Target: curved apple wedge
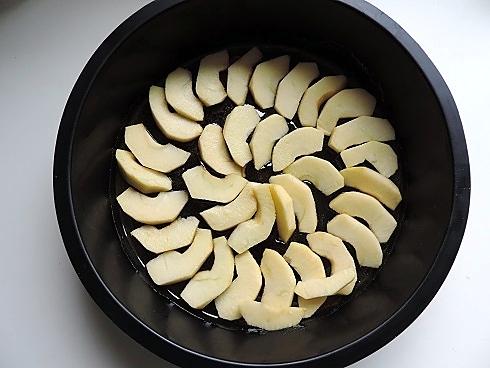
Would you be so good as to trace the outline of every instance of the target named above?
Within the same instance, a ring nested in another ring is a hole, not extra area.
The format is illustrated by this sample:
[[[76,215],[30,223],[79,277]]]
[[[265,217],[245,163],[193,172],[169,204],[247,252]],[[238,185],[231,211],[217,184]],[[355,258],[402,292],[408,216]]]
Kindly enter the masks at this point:
[[[293,299],[296,280],[293,272],[291,268],[282,256],[276,251],[268,248],[264,250],[260,266],[264,279],[264,288],[261,299],[261,302],[275,308],[283,308],[290,307]]]
[[[336,294],[356,277],[356,271],[350,268],[341,271],[331,276],[325,278],[313,279],[298,282],[294,292],[299,296],[305,299],[314,299],[322,297],[334,295]]]
[[[227,81],[227,93],[229,98],[237,105],[242,105],[245,103],[248,92],[248,85],[253,72],[253,68],[262,58],[262,54],[258,48],[254,47],[245,54],[228,68]]]
[[[280,330],[297,325],[301,320],[303,318],[304,312],[303,308],[294,307],[276,308],[261,302],[249,301],[241,304],[239,309],[241,314],[247,323],[248,325],[264,329],[270,331]]]
[[[293,201],[289,194],[282,186],[275,184],[271,184],[270,189],[274,203],[276,212],[276,219],[279,236],[282,241],[287,242],[296,228],[295,214]]]
[[[393,149],[388,145],[380,142],[371,141],[355,147],[353,147],[341,152],[340,155],[346,167],[353,167],[365,161],[367,161],[373,165],[379,173],[388,178],[392,176],[398,169],[397,155]]]
[[[204,110],[201,102],[194,94],[192,88],[192,73],[188,70],[180,67],[168,74],[165,83],[165,94],[168,102],[175,110],[179,114],[193,121],[202,121],[204,118]]]
[[[215,105],[221,102],[226,98],[227,94],[220,80],[219,75],[220,72],[227,69],[229,64],[229,56],[227,51],[225,50],[209,55],[201,59],[196,82],[196,92],[199,98],[204,104],[206,106],[210,106]]]

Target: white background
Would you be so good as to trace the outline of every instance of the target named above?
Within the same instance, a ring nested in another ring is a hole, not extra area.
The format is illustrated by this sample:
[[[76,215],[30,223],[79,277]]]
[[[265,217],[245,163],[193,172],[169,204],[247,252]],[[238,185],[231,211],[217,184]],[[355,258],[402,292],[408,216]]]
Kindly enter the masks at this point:
[[[1,251],[0,274],[0,367],[105,367],[173,367],[134,342],[122,332],[102,313],[84,290],[67,258],[58,229],[54,211],[52,189],[52,162],[57,129],[66,100],[81,70],[96,48],[115,27],[147,2],[142,0],[0,0],[0,196]],[[490,122],[488,116],[490,101],[490,0],[371,0],[374,4],[391,16],[417,40],[439,69],[455,97],[464,124],[472,167],[472,200],[470,217],[461,250],[443,287],[423,314],[395,340],[353,367],[490,367],[490,293],[487,282],[490,268],[489,195]]]

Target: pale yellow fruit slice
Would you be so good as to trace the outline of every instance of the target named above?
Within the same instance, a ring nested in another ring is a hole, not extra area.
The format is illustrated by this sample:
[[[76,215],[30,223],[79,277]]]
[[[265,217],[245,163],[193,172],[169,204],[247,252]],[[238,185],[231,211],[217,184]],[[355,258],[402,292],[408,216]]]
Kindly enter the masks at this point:
[[[201,102],[194,94],[192,87],[192,73],[188,70],[180,67],[168,74],[165,83],[165,94],[168,102],[175,110],[179,114],[193,121],[202,121],[204,118],[204,110]]]
[[[317,279],[310,279],[306,281],[299,281],[295,289],[295,293],[299,296],[305,299],[315,299],[321,297],[329,296],[337,294],[340,290],[352,281],[356,275],[355,269],[345,269],[329,277]]]
[[[226,98],[227,94],[224,87],[221,82],[219,77],[219,73],[227,69],[229,64],[229,56],[227,51],[225,50],[209,55],[201,59],[196,82],[196,93],[205,106],[211,106],[222,102]]]
[[[241,303],[240,307],[240,311],[248,325],[264,329],[270,331],[280,330],[297,325],[303,317],[304,312],[303,308],[294,307],[278,308],[273,307],[260,302],[252,301]]]
[[[295,214],[294,209],[293,201],[289,194],[281,185],[271,184],[270,189],[275,206],[276,214],[277,225],[279,236],[282,241],[287,242],[293,233],[296,228]]]
[[[227,81],[227,93],[229,98],[237,105],[242,105],[245,103],[248,92],[248,87],[250,79],[251,78],[254,66],[262,59],[262,54],[258,48],[254,47],[245,54],[228,68]]]
[[[364,162],[367,161],[373,165],[379,173],[388,178],[394,174],[398,169],[397,155],[393,149],[388,145],[380,142],[371,141],[358,146],[350,148],[340,153],[342,159],[346,167],[352,167]]]
[[[290,307],[293,299],[296,280],[293,272],[291,268],[281,255],[277,252],[268,248],[264,250],[260,266],[264,279],[264,289],[262,295],[261,302],[276,308],[283,308]]]

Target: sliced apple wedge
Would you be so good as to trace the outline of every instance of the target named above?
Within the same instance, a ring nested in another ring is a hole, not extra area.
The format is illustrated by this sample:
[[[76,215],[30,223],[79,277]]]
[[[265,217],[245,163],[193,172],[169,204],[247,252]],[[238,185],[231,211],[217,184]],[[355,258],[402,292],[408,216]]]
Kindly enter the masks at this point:
[[[189,169],[182,174],[182,177],[192,198],[227,203],[235,199],[245,186],[248,181],[241,176],[236,174],[230,174],[223,178],[219,178],[210,174],[203,166],[196,166],[196,167]]]
[[[175,110],[179,114],[193,121],[202,121],[204,118],[204,112],[202,104],[198,98],[194,94],[192,88],[192,73],[188,70],[180,67],[168,74],[165,83],[165,94],[168,102]]]
[[[363,219],[368,223],[369,227],[377,238],[380,243],[387,242],[391,236],[397,225],[397,223],[393,216],[385,209],[377,199],[366,194],[357,192],[346,192],[337,196],[329,205],[334,211]]]
[[[298,116],[302,126],[309,126],[314,127],[316,126],[320,107],[324,102],[344,88],[347,82],[347,78],[341,74],[336,76],[330,76],[324,77],[307,89],[302,98],[298,110]]]
[[[277,225],[279,236],[282,241],[287,242],[296,228],[295,214],[294,209],[293,201],[289,194],[282,186],[274,184],[270,184],[270,189],[274,203],[276,212]]]
[[[132,153],[128,151],[117,149],[116,152],[116,160],[120,171],[122,175],[128,183],[143,193],[147,194],[150,193],[168,191],[172,189],[172,184],[169,177],[162,173],[145,167],[139,164]]]
[[[264,250],[260,266],[264,279],[264,289],[262,295],[261,302],[275,308],[283,308],[290,307],[293,299],[296,280],[293,272],[291,268],[281,255],[277,252],[268,248]]]
[[[206,229],[197,229],[193,242],[190,246],[183,254],[173,250],[165,252],[148,262],[146,266],[148,273],[155,284],[160,285],[167,285],[190,279],[196,274],[213,250],[213,243],[211,231]]]
[[[235,107],[226,118],[223,130],[223,135],[227,146],[235,162],[242,167],[246,165],[252,158],[252,154],[249,146],[247,142],[247,138],[252,132],[260,121],[260,117],[254,107],[249,105]]]
[[[193,140],[199,136],[203,129],[199,124],[178,114],[170,112],[166,101],[164,89],[157,86],[151,86],[149,92],[149,102],[153,117],[158,127],[167,138],[182,142],[188,142]]]
[[[195,309],[201,309],[205,307],[228,288],[232,282],[234,271],[234,257],[225,237],[220,237],[213,240],[214,246],[214,262],[211,270],[203,271],[199,272],[192,277],[180,295],[185,302]]]
[[[317,127],[325,132],[326,135],[330,135],[337,124],[338,120],[341,118],[353,118],[361,116],[370,116],[374,111],[376,103],[376,99],[370,93],[363,89],[359,88],[352,89],[345,89],[339,92],[329,99],[324,106],[317,121]]]
[[[327,196],[338,190],[344,186],[344,178],[334,166],[328,161],[312,156],[306,156],[297,160],[284,169],[284,173],[292,175],[303,181],[309,181],[318,189]]]
[[[242,168],[234,162],[229,153],[223,135],[222,128],[216,124],[210,124],[205,126],[198,141],[198,147],[202,160],[214,170],[224,175],[233,174],[237,174],[242,175]]]
[[[300,232],[310,233],[316,231],[317,221],[317,216],[315,202],[310,188],[304,183],[295,177],[289,174],[282,174],[270,178],[270,183],[279,185],[283,187],[293,200],[293,205],[295,214],[298,221],[298,227]]]
[[[249,301],[241,304],[239,309],[241,314],[247,323],[248,325],[264,329],[264,330],[271,331],[280,330],[297,325],[303,317],[304,309],[296,307],[276,308],[261,302]]]
[[[276,93],[279,83],[288,72],[289,68],[290,57],[287,54],[261,63],[257,65],[250,81],[250,91],[257,105],[263,109],[273,107]]]
[[[258,48],[254,47],[245,54],[228,68],[227,81],[227,93],[229,98],[237,105],[242,105],[245,103],[248,92],[248,86],[254,67],[262,58],[262,54]]]
[[[252,218],[257,210],[257,201],[256,201],[253,189],[254,183],[248,183],[237,197],[230,203],[224,206],[216,206],[201,212],[200,214],[212,229],[217,231],[221,231],[229,229],[239,224]]]
[[[125,129],[125,143],[140,163],[144,166],[151,169],[162,172],[167,173],[185,164],[191,154],[171,144],[162,145],[156,142],[147,131],[143,124],[137,124],[135,125],[127,126]]]
[[[291,120],[295,115],[303,95],[312,81],[318,77],[319,73],[317,64],[313,62],[300,62],[283,78],[279,84],[275,101],[275,109],[279,114]]]
[[[389,141],[395,139],[395,133],[393,128],[387,119],[365,116],[361,116],[337,127],[333,131],[328,143],[329,146],[337,152],[340,152],[351,146],[371,141]]]
[[[393,149],[388,145],[380,142],[371,141],[358,146],[350,148],[340,153],[342,159],[346,166],[347,167],[353,167],[365,161],[367,161],[373,165],[379,173],[388,178],[392,176],[398,169],[397,155]]]
[[[326,278],[325,270],[321,258],[316,254],[307,246],[303,244],[292,241],[283,257],[296,271],[300,276],[302,281],[306,281],[312,279]],[[301,297],[298,297],[298,303],[299,307],[304,308],[304,318],[311,317],[325,301],[327,297],[323,296],[318,298],[309,299],[305,299]]]
[[[221,102],[226,98],[227,94],[224,87],[221,82],[219,76],[220,72],[227,69],[229,64],[229,56],[227,51],[225,50],[209,55],[201,59],[196,82],[196,92],[202,103],[206,106],[210,106],[215,105]]]
[[[344,214],[339,214],[327,223],[327,231],[332,234],[351,244],[355,248],[357,260],[361,266],[377,268],[381,266],[383,255],[380,244],[372,231],[360,222],[348,215]]]
[[[134,230],[130,233],[148,250],[157,254],[167,251],[177,249],[189,245],[193,241],[199,222],[197,218],[192,216],[187,218],[179,218],[174,221],[162,229],[159,229],[153,226],[145,225]]]
[[[350,268],[355,270],[356,268],[354,260],[341,239],[331,234],[324,232],[317,232],[307,235],[307,240],[310,247],[317,254],[328,259],[331,265],[331,275],[335,275],[339,272]],[[357,274],[352,281],[340,290],[337,294],[343,295],[347,295],[351,294],[355,286],[357,279]]]
[[[321,131],[312,127],[305,127],[294,130],[287,134],[278,141],[273,150],[272,156],[273,170],[276,171],[281,171],[291,164],[297,158],[304,155],[308,155],[318,151],[321,151],[323,147],[323,135]]]
[[[306,281],[299,281],[295,289],[295,293],[299,296],[305,299],[315,299],[321,297],[329,296],[337,294],[340,290],[352,281],[356,275],[356,271],[350,268],[341,271],[329,277],[317,279],[310,279]]]
[[[155,197],[149,197],[142,194],[130,187],[118,196],[117,200],[123,211],[129,216],[135,220],[142,223],[151,225],[162,224],[174,221],[177,217],[188,200],[188,194],[184,191],[179,191],[161,192]]]
[[[259,122],[255,129],[250,142],[250,146],[254,162],[255,169],[258,170],[271,161],[273,148],[277,140],[278,140],[288,133],[288,126],[285,119],[280,115],[274,114]]]
[[[269,189],[269,185],[265,184],[255,184],[253,188],[255,197],[257,202],[257,211],[254,218],[239,224],[233,231],[229,237],[228,243],[238,254],[242,253],[257,244],[265,240],[270,234],[276,218],[274,203]]]
[[[340,171],[340,172],[344,178],[345,185],[354,188],[371,195],[376,198],[390,209],[394,210],[402,200],[401,194],[397,186],[392,181],[373,170],[365,167],[351,167]]]
[[[254,301],[257,297],[262,285],[262,277],[260,268],[250,252],[247,251],[234,257],[237,277],[227,289],[215,299],[215,305],[219,316],[227,320],[235,320],[241,318],[240,307],[241,304],[248,301]]]

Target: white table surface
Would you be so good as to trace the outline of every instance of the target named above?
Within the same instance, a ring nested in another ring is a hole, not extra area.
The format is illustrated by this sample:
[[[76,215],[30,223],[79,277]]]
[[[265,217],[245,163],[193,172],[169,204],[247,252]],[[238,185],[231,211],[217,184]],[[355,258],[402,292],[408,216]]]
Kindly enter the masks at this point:
[[[0,367],[105,367],[173,367],[139,345],[117,328],[98,308],[81,285],[66,255],[56,222],[52,191],[52,162],[57,129],[66,100],[82,68],[97,47],[116,26],[144,4],[147,0],[0,0],[0,195],[1,248],[2,252],[0,294]],[[490,267],[489,192],[490,125],[488,114],[490,103],[490,0],[371,0],[375,4],[398,22],[417,40],[439,69],[455,97],[464,124],[472,167],[472,206],[465,237],[455,263],[445,283],[430,305],[410,327],[391,343],[352,367],[490,367],[490,292],[488,288],[488,271]]]

